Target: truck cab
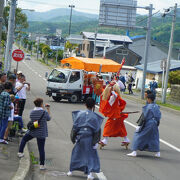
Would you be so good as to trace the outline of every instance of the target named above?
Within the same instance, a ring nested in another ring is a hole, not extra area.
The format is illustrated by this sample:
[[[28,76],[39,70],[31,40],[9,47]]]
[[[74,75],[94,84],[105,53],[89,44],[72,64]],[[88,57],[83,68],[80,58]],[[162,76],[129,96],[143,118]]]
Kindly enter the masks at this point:
[[[82,99],[83,97],[82,93],[83,91],[83,70],[70,69],[56,68],[50,73],[50,74],[47,80],[48,81],[47,90],[46,94],[53,98],[55,101],[59,101],[62,99],[66,99],[70,102],[72,102],[74,103]]]

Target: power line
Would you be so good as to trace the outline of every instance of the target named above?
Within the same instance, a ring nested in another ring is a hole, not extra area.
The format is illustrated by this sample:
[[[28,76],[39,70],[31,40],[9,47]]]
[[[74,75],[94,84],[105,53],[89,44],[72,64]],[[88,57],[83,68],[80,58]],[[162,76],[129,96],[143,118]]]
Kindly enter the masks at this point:
[[[137,24],[142,22],[143,21],[148,19],[148,17],[145,18],[137,22]],[[153,14],[152,15],[151,17],[160,12],[160,10],[159,10]]]

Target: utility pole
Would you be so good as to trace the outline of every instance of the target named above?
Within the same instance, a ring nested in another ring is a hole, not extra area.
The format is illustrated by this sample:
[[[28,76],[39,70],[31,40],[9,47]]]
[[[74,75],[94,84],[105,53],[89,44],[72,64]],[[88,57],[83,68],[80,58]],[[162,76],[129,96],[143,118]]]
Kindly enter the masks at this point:
[[[166,103],[166,96],[168,84],[169,72],[170,65],[171,53],[172,55],[173,41],[174,33],[176,18],[177,6],[177,2],[174,7],[174,10],[172,24],[171,34],[169,48],[167,60],[166,72],[165,77],[165,81],[164,85],[163,94],[162,103]]]
[[[40,35],[38,35],[38,39],[37,50],[37,61],[39,57],[39,49],[40,39]]]
[[[97,34],[97,29],[96,27],[95,34],[94,47],[93,54],[93,58],[95,58],[96,52],[96,46]]]
[[[149,14],[147,25],[147,29],[146,40],[145,48],[144,57],[144,61],[143,76],[143,80],[141,90],[141,99],[144,99],[145,88],[146,76],[147,68],[148,58],[149,48],[151,37],[151,30],[152,18],[152,14],[153,6],[151,3],[149,7],[148,6]]]
[[[16,4],[16,0],[11,0],[10,9],[9,17],[8,26],[8,30],[7,39],[6,48],[5,57],[4,72],[6,72],[10,71],[11,67],[11,58],[12,60],[11,56],[13,44],[14,39],[14,35],[15,19]]]
[[[1,44],[2,30],[3,16],[4,4],[4,0],[0,0],[0,54],[1,52]]]
[[[73,5],[69,5],[69,6],[71,9],[70,13],[70,17],[69,30],[69,36],[71,33],[71,27],[72,15],[72,9],[76,7]]]

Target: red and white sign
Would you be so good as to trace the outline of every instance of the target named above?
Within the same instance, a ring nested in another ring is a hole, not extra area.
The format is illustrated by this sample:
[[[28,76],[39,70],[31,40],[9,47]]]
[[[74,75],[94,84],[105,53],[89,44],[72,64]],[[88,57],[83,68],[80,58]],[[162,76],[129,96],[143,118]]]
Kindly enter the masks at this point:
[[[22,50],[18,49],[17,49],[15,50],[14,50],[12,54],[12,58],[16,61],[18,61],[18,62],[24,59],[24,52]]]

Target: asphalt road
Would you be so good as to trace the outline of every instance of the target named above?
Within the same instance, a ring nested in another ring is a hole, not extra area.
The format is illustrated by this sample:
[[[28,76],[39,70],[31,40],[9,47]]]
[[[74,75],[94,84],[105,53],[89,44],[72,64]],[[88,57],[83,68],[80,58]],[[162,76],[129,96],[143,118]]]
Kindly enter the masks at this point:
[[[177,180],[180,176],[180,129],[180,113],[178,112],[166,110],[162,110],[162,117],[160,127],[161,149],[161,158],[155,158],[153,153],[145,152],[138,152],[138,157],[134,158],[125,156],[132,150],[126,150],[120,146],[122,139],[120,138],[113,138],[109,139],[108,146],[102,150],[99,150],[99,154],[101,163],[101,167],[102,173],[98,175],[99,179],[96,174],[96,179],[106,180],[104,179],[113,180],[153,180],[151,179],[160,180]],[[73,146],[70,140],[70,132],[72,125],[71,111],[85,108],[83,103],[71,104],[66,101],[62,101],[58,103],[54,102],[52,99],[45,95],[47,82],[44,77],[46,72],[52,71],[47,67],[34,60],[25,60],[19,63],[19,70],[23,71],[31,85],[31,90],[28,94],[28,97],[24,114],[24,119],[27,124],[30,111],[33,107],[33,100],[37,97],[42,97],[46,102],[50,103],[51,107],[52,120],[48,123],[49,131],[49,136],[46,142],[46,160],[47,170],[40,173],[38,165],[33,165],[30,179],[35,180],[58,180],[56,179],[69,180],[73,179],[76,180],[86,179],[82,173],[77,172],[74,177],[67,177],[64,172],[68,172],[71,153]],[[140,114],[131,114],[127,120],[129,122],[126,125],[128,133],[128,137],[132,140],[134,131],[135,130],[133,126],[138,118]],[[130,111],[141,110],[142,104],[126,99],[127,103],[126,111]],[[32,140],[29,145],[30,151],[34,153],[35,158],[38,158],[38,154],[36,141]],[[95,111],[98,112],[98,107]],[[14,62],[12,66],[15,66]],[[105,119],[103,125],[105,124]]]

